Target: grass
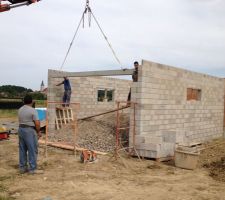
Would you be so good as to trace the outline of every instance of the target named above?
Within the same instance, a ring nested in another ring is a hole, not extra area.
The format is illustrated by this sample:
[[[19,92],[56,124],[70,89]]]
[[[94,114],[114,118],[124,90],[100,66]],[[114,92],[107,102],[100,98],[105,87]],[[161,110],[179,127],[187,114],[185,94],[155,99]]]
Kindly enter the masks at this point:
[[[0,109],[0,118],[12,118],[17,117],[17,114],[18,110],[16,109]]]
[[[34,100],[35,102],[35,107],[38,107],[36,108],[41,107],[46,107],[46,100]]]

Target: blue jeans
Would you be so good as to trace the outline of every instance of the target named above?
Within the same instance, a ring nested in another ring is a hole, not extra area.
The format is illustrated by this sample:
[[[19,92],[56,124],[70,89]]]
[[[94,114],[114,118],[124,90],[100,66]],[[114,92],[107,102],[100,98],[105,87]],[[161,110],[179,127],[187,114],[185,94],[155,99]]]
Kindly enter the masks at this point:
[[[71,90],[65,90],[64,93],[63,100],[64,106],[69,106],[70,102],[71,94]]]
[[[28,128],[30,127],[23,128],[19,127],[18,133],[19,139],[19,166],[21,171],[25,171],[28,170],[28,165],[27,161],[30,161],[29,162],[29,171],[34,171],[37,167],[37,162],[38,146],[38,142],[36,130],[33,128]],[[28,157],[28,160],[27,159]]]

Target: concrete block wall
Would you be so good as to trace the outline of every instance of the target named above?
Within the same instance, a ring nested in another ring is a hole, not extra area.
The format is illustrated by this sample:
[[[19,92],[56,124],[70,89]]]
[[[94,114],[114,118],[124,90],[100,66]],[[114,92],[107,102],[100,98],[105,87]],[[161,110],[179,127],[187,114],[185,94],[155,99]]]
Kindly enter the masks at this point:
[[[62,100],[64,89],[63,85],[57,87],[56,84],[57,84],[63,81],[63,78],[53,78],[58,75],[65,74],[63,75],[68,76],[71,84],[72,89],[71,102],[80,103],[80,108],[78,114],[78,118],[80,118],[100,113],[113,109],[116,107],[115,101],[126,101],[128,96],[129,91],[131,86],[131,81],[129,80],[118,79],[105,77],[69,77],[69,72],[65,72],[54,70],[48,70],[48,101],[52,101],[61,102]],[[110,89],[114,90],[114,100],[110,102],[97,102],[97,93],[98,89]],[[55,106],[50,104],[49,105],[49,120],[53,120],[49,124],[54,124],[55,110]],[[49,126],[51,130],[55,130],[54,129],[53,125]]]
[[[223,136],[224,116],[224,100],[225,88],[224,79],[211,76],[160,64],[147,61],[143,61],[139,69],[138,82],[132,84],[132,101],[138,102],[138,106],[136,114],[136,146],[141,156],[152,157],[162,157],[173,156],[174,152],[175,144],[187,144],[204,141]],[[200,89],[201,91],[201,100],[199,101],[193,100],[187,101],[187,88]]]

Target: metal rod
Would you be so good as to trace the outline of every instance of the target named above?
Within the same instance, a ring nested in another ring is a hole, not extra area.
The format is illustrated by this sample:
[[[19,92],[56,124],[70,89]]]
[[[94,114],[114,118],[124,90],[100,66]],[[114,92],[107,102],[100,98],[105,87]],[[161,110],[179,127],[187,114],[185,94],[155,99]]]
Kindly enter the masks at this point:
[[[135,126],[136,122],[136,106],[137,105],[133,104],[134,108],[133,113],[133,145],[135,149],[135,142],[136,128],[136,124]]]
[[[119,108],[112,110],[102,113],[97,114],[90,116],[78,119],[79,120],[85,120],[90,119],[95,117],[100,116],[111,113],[116,112],[116,111],[125,109],[131,106],[124,106],[126,107]]]
[[[16,4],[12,4],[10,5],[10,9],[19,7],[28,5],[31,4],[27,1],[25,2],[24,2]]]
[[[45,135],[45,157],[47,160],[47,147],[48,133],[48,124],[49,126],[48,121],[48,113],[46,109],[46,122]],[[46,100],[46,107],[48,107],[48,103]]]
[[[120,102],[117,102],[117,106],[116,121],[116,147],[115,151],[116,155],[115,154],[116,158],[118,157],[119,143],[119,135],[120,129],[119,131],[120,125],[119,121],[120,123],[120,113],[119,112]]]

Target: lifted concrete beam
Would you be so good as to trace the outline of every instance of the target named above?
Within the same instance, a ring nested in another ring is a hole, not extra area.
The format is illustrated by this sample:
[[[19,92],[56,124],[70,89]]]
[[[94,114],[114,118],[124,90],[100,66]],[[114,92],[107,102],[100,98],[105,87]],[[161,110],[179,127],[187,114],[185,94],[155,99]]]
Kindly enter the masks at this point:
[[[59,71],[53,70],[54,72],[53,78],[63,78],[64,76],[71,77],[82,77],[99,76],[117,76],[132,75],[134,70],[135,69],[125,69],[123,70],[112,70],[98,71],[94,71],[78,72],[69,72]]]

